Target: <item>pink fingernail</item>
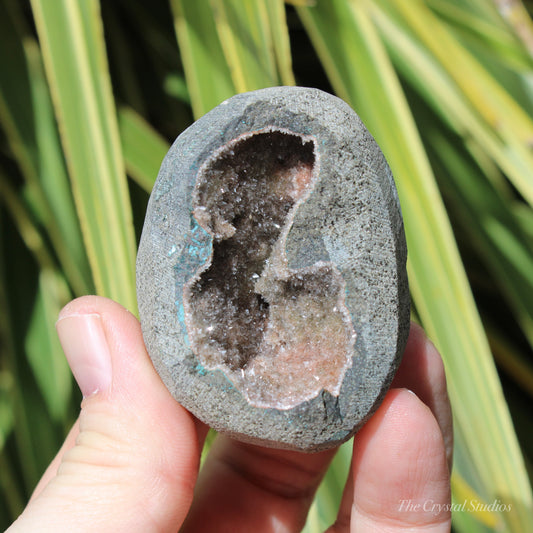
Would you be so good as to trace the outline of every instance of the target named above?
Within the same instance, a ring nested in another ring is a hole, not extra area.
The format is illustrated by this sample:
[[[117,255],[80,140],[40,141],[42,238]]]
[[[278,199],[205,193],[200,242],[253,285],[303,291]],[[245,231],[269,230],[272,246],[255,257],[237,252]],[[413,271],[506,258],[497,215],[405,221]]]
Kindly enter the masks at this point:
[[[97,392],[104,392],[110,387],[112,371],[110,351],[104,331],[100,315],[96,314],[69,315],[58,320],[56,327],[61,344],[70,367],[84,397],[89,396]]]

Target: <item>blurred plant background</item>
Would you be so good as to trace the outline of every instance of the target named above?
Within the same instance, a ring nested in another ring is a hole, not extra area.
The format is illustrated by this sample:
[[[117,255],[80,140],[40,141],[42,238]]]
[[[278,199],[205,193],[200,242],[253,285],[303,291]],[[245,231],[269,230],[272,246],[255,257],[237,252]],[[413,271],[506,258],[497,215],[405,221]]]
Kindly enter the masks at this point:
[[[74,296],[96,292],[114,298],[135,312],[135,253],[148,197],[162,159],[174,138],[194,120],[232,94],[268,86],[296,84],[321,88],[342,97],[356,110],[381,146],[395,175],[404,213],[409,251],[409,271],[414,317],[422,323],[444,356],[455,419],[456,445],[452,482],[454,503],[467,503],[467,512],[454,512],[455,532],[531,532],[533,509],[531,489],[533,374],[533,25],[527,12],[532,6],[516,0],[165,0],[148,2],[80,0],[0,0],[0,527],[5,527],[18,515],[77,414],[80,400],[53,329],[60,308]],[[343,446],[320,489],[307,521],[306,532],[322,531],[334,518],[350,460],[350,444]]]

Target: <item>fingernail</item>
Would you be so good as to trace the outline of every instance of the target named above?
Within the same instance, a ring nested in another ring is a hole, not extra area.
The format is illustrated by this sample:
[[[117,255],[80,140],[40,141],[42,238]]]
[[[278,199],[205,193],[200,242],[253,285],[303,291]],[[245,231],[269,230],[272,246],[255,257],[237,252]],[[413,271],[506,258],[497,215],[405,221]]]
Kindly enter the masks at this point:
[[[84,397],[89,396],[97,392],[104,392],[109,388],[111,381],[111,360],[110,351],[104,331],[100,314],[81,314],[62,317],[56,324],[56,328],[61,344],[70,367]]]

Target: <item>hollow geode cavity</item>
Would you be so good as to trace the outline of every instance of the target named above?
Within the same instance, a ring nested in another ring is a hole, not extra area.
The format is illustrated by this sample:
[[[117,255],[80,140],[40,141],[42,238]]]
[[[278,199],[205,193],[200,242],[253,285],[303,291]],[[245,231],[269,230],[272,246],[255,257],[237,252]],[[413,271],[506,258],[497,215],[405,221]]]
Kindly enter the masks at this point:
[[[137,260],[137,291],[144,339],[156,369],[175,398],[208,425],[241,440],[280,448],[317,451],[345,442],[378,407],[399,364],[409,329],[409,298],[406,271],[406,249],[401,212],[392,176],[382,153],[356,114],[340,99],[312,88],[278,87],[235,96],[205,115],[179,136],[165,158],[150,199]]]

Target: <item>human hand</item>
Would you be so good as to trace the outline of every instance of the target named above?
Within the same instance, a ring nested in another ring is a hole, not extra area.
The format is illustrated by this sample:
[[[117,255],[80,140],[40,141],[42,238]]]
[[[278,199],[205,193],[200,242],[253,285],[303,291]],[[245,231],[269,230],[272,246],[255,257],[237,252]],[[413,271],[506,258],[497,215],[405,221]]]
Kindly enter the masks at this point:
[[[116,303],[100,297],[84,297],[69,303],[61,313],[57,328],[67,359],[84,396],[80,415],[59,452],[46,471],[21,517],[8,529],[9,533],[37,531],[160,532],[222,532],[296,532],[302,529],[315,492],[336,450],[310,454],[269,449],[237,442],[218,435],[199,476],[197,470],[207,428],[173,399],[153,368],[144,346],[137,319]],[[355,437],[353,460],[337,520],[328,533],[423,530],[437,533],[450,531],[449,467],[451,459],[452,425],[442,360],[419,326],[413,324],[402,364],[382,405]]]

